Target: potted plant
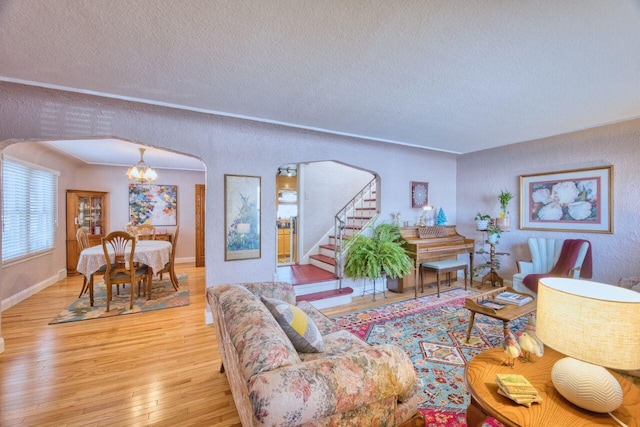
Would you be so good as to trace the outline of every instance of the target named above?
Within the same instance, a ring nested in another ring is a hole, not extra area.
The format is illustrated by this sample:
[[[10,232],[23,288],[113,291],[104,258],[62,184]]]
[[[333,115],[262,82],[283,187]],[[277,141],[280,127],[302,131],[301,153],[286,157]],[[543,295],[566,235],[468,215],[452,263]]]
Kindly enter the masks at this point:
[[[501,228],[496,225],[490,225],[487,227],[488,241],[491,243],[497,243],[501,235]]]
[[[390,278],[398,278],[410,273],[412,266],[411,261],[402,245],[403,241],[398,225],[389,223],[382,223],[370,227],[367,234],[362,233],[347,239],[347,258],[344,268],[345,277],[358,278],[368,278],[374,280],[385,274]]]
[[[476,221],[476,226],[477,230],[482,231],[486,230],[490,220],[490,215],[486,214],[481,214],[479,211],[475,217],[474,218],[475,223]]]
[[[514,194],[506,190],[502,190],[498,197],[499,202],[501,207],[499,214],[499,218],[497,220],[498,225],[501,230],[506,230],[510,227],[509,220],[509,216],[507,210],[508,203],[515,197]]]

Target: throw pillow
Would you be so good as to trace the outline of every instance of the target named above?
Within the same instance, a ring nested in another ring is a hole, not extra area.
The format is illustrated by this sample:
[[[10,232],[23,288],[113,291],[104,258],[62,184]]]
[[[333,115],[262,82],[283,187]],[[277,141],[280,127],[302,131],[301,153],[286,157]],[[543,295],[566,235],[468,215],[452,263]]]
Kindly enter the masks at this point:
[[[286,302],[273,298],[261,297],[261,299],[291,341],[297,351],[304,353],[316,353],[323,352],[324,348],[321,334],[313,321],[299,308]]]

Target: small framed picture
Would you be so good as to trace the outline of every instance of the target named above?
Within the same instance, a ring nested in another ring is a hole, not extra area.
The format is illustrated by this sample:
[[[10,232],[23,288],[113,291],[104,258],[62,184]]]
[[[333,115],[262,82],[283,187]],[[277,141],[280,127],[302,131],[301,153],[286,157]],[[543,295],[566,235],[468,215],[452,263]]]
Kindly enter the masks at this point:
[[[428,182],[421,182],[411,181],[411,204],[412,208],[421,208],[424,206],[428,205]]]

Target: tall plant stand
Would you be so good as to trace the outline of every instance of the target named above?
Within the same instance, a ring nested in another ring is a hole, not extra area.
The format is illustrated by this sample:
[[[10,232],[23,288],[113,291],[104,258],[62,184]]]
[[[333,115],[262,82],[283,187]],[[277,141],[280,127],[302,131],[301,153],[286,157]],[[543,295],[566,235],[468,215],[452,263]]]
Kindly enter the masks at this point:
[[[481,267],[490,268],[490,271],[482,277],[481,282],[481,288],[487,283],[491,283],[491,285],[495,287],[498,286],[503,287],[503,279],[498,275],[497,271],[500,266],[496,259],[497,256],[509,256],[511,253],[503,252],[497,252],[496,249],[498,242],[494,243],[489,242],[485,241],[490,247],[489,254],[489,262],[478,266]],[[483,247],[483,249],[475,252],[482,255],[487,253],[486,252]]]

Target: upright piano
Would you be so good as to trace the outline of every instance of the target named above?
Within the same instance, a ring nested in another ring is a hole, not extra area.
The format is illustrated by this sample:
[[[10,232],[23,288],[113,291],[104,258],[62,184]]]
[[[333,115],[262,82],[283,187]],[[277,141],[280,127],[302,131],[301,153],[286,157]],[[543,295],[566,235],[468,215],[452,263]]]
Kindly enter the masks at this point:
[[[419,236],[419,227],[403,227],[399,229],[405,242],[404,247],[412,259],[413,271],[396,281],[388,280],[388,289],[402,294],[406,289],[414,288],[420,264],[429,261],[434,261],[448,259],[456,259],[458,254],[468,254],[470,262],[469,269],[471,277],[473,276],[473,256],[475,248],[475,241],[458,234],[454,225],[447,226],[433,226],[422,228],[424,238]],[[424,284],[435,282],[435,274],[424,271]]]

